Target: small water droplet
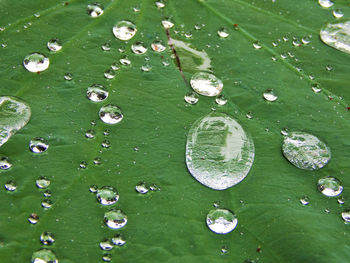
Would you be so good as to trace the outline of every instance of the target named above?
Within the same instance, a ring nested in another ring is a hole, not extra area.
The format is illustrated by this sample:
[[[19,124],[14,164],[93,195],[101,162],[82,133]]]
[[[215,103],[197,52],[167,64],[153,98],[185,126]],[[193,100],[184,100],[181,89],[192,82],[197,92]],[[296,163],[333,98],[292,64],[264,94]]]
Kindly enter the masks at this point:
[[[79,166],[82,170],[83,169],[87,168],[88,165],[86,161],[82,161]]]
[[[48,150],[49,145],[46,139],[45,139],[41,137],[37,137],[35,138],[34,138],[30,141],[29,146],[30,151],[32,151],[34,153],[42,153]]]
[[[89,191],[92,193],[96,193],[98,190],[98,186],[94,184],[95,185],[91,185],[89,188]]]
[[[263,96],[266,101],[273,102],[277,100],[278,98],[278,97],[274,91],[273,89],[267,89],[263,94]]]
[[[91,139],[95,137],[95,131],[90,129],[91,130],[87,130],[85,134],[85,137]]]
[[[105,262],[110,262],[112,259],[112,255],[108,253],[106,253],[102,256],[102,260]]]
[[[246,118],[249,119],[253,119],[254,117],[252,112],[248,112],[246,115]]]
[[[144,43],[140,41],[135,42],[137,43],[132,44],[131,49],[133,53],[138,54],[145,54],[147,51],[147,47],[145,47]]]
[[[199,97],[198,94],[192,91],[191,91],[187,93],[186,93],[184,97],[184,99],[187,103],[191,104],[195,104],[199,101]]]
[[[42,176],[40,177],[36,180],[36,186],[41,189],[45,189],[46,188],[50,185],[51,181],[45,177]]]
[[[103,239],[105,240],[101,241],[99,245],[102,250],[106,250],[107,251],[112,250],[114,246],[112,242],[108,239]]]
[[[28,71],[36,73],[36,72],[40,72],[45,70],[48,69],[50,63],[49,58],[48,58],[42,54],[38,53],[33,53],[28,55],[24,58],[23,63],[24,66]]]
[[[87,7],[87,14],[92,17],[95,18],[100,16],[104,13],[104,9],[102,5],[98,3],[92,3],[94,4],[89,4]]]
[[[73,78],[73,74],[69,72],[68,72],[64,75],[64,79],[68,81],[71,81]]]
[[[107,226],[112,229],[119,229],[124,227],[127,223],[127,217],[125,213],[118,209],[112,209],[104,214],[104,221]]]
[[[111,144],[109,140],[104,140],[103,142],[102,140],[101,146],[104,148],[108,148],[112,145]]]
[[[113,33],[115,36],[117,38],[121,40],[125,41],[129,40],[134,37],[137,31],[136,25],[129,21],[123,20],[119,22],[113,27]]]
[[[226,105],[227,101],[228,101],[226,97],[225,96],[221,94],[222,95],[218,95],[215,100],[216,104],[220,105],[221,106]]]
[[[4,186],[7,191],[15,191],[17,189],[17,185],[15,181],[13,180],[9,180],[11,181],[6,182]]]
[[[223,88],[223,84],[221,80],[214,75],[206,72],[196,72],[196,73],[192,75],[190,82],[191,86],[196,93],[206,96],[216,96],[220,94]]]
[[[12,163],[9,161],[8,157],[1,157],[0,160],[0,170],[6,170],[11,168],[12,167]]]
[[[52,194],[50,190],[46,190],[43,192],[43,196],[46,197],[51,197]]]
[[[42,207],[47,209],[50,208],[51,208],[52,204],[52,200],[50,199],[44,199],[41,204]]]
[[[105,123],[108,124],[116,124],[123,120],[123,115],[121,109],[117,106],[110,104],[109,104],[102,107],[101,108],[99,112],[100,119]]]
[[[253,44],[253,47],[256,49],[261,49],[262,47],[262,46],[259,41],[255,41]]]
[[[146,194],[149,190],[149,188],[147,186],[145,182],[139,182],[135,187],[135,189],[138,193],[142,194]]]
[[[87,88],[87,98],[92,101],[96,102],[100,102],[105,100],[108,97],[109,93],[108,91],[103,85],[99,84],[94,84]]]
[[[229,35],[228,29],[225,27],[220,28],[217,32],[218,36],[222,38],[227,38]]]
[[[324,195],[329,197],[333,197],[337,196],[341,194],[343,190],[343,186],[342,186],[340,181],[337,178],[329,176],[327,176],[319,179],[317,185],[319,191]]]
[[[300,199],[300,203],[305,206],[306,205],[310,204],[309,203],[309,197],[304,195],[304,197],[303,195]]]
[[[297,167],[301,169],[310,170],[316,170],[320,169],[326,165],[330,161],[331,157],[331,153],[329,149],[325,143],[319,140],[316,136],[303,132],[291,132],[289,135],[284,137],[284,141],[282,147],[283,154],[287,160]]]
[[[43,248],[45,249],[41,249],[33,253],[32,258],[32,263],[58,263],[58,262],[57,258],[53,251]]]
[[[311,41],[310,37],[306,36],[301,39],[301,40],[304,45],[307,45],[311,43]]]
[[[343,52],[350,54],[350,21],[345,21],[343,22],[339,22],[329,23],[322,27],[320,31],[320,37],[322,41],[326,44]]]
[[[282,59],[284,59],[288,58],[288,54],[286,53],[281,53],[281,55],[280,55]]]
[[[90,122],[91,126],[96,126],[96,122],[97,121],[93,120]]]
[[[115,71],[119,70],[120,68],[119,64],[120,63],[116,62],[112,64],[110,68]]]
[[[207,216],[206,222],[209,229],[215,233],[220,234],[226,234],[232,231],[236,228],[238,221],[235,215],[230,211],[226,209],[222,209],[218,208],[210,211]]]
[[[341,215],[344,221],[348,223],[350,222],[350,209],[347,209],[343,211]]]
[[[110,134],[110,130],[106,129],[105,129],[103,133],[104,136],[109,136]]]
[[[161,21],[162,24],[165,29],[169,29],[173,27],[174,25],[174,23],[169,19],[171,18],[167,18]]]
[[[150,65],[147,61],[142,67],[141,65],[141,70],[144,72],[150,72],[152,69],[151,63]]]
[[[293,39],[293,43],[292,41],[293,46],[298,47],[299,47],[303,44],[302,43],[299,38],[297,38]]]
[[[101,45],[101,49],[104,51],[110,51],[111,49],[111,44],[108,42],[105,43]]]
[[[99,203],[100,203],[103,205],[111,205],[117,202],[119,198],[119,195],[117,191],[114,187],[110,186],[104,186],[100,188],[99,188],[96,193],[96,197]]]
[[[281,130],[281,134],[284,136],[286,136],[290,133],[289,132],[288,128],[284,128]]]
[[[55,241],[54,235],[50,232],[43,232],[40,237],[40,242],[41,240],[42,244],[46,245],[50,245],[54,243]]]
[[[334,17],[336,18],[340,18],[344,16],[344,14],[342,10],[343,9],[338,8],[338,9],[333,10],[333,12],[332,12]]]
[[[213,204],[213,205],[215,208],[219,208],[221,204],[221,202],[219,201],[215,201]]]
[[[126,66],[131,65],[131,60],[126,56],[122,56],[124,57],[121,57],[119,61],[121,64]]]
[[[62,44],[61,40],[60,40],[56,38],[49,40],[47,44],[48,49],[51,51],[56,52],[62,49]]]
[[[96,165],[100,165],[101,163],[101,158],[100,157],[96,157],[93,161],[94,164]]]
[[[328,8],[332,6],[333,6],[334,3],[330,0],[318,0],[319,5],[324,8]]]
[[[132,8],[133,12],[135,12],[136,13],[141,11],[141,9],[139,5],[136,6]]]
[[[111,68],[107,70],[104,72],[104,77],[107,79],[114,79],[116,75],[116,71]]]
[[[161,9],[165,7],[165,3],[162,1],[156,1],[155,4],[158,9]]]
[[[328,71],[332,71],[333,70],[333,66],[328,64],[327,66],[326,64],[326,70]]]
[[[28,221],[32,224],[37,224],[39,220],[39,216],[35,213],[33,213],[28,217]]]
[[[151,191],[160,191],[160,187],[159,187],[155,184],[151,184],[149,188]]]
[[[337,200],[338,204],[342,204],[341,205],[345,203],[345,201],[344,197],[339,197]]]
[[[312,87],[311,86],[313,92],[316,93],[320,93],[321,91],[321,89],[319,85],[317,84],[313,84]]]
[[[126,244],[126,240],[125,239],[122,235],[123,234],[116,234],[112,239],[113,244],[120,247]]]
[[[225,255],[229,253],[228,247],[225,245],[221,247],[221,251],[220,249],[222,255]]]
[[[162,41],[161,40],[157,40],[155,41],[151,44],[151,46],[152,50],[156,52],[163,52],[166,48]]]

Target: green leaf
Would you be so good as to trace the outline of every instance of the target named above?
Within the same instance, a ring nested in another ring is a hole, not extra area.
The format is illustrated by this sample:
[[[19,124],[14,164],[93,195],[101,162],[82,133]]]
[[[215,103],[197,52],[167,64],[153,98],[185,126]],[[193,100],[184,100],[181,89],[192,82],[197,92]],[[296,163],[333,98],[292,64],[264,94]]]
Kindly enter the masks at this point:
[[[0,12],[0,41],[2,45],[0,58],[1,96],[17,96],[31,106],[31,121],[0,148],[1,155],[7,156],[14,166],[1,173],[0,184],[15,180],[18,186],[15,192],[0,190],[0,248],[1,262],[30,262],[33,253],[43,247],[39,239],[41,232],[53,232],[56,241],[48,248],[54,251],[61,263],[86,262],[101,262],[103,253],[98,242],[122,232],[128,243],[112,250],[112,262],[242,262],[249,259],[259,262],[348,262],[350,256],[349,225],[344,224],[340,213],[348,206],[349,198],[350,118],[347,109],[349,101],[349,55],[326,45],[319,40],[319,30],[326,22],[335,21],[331,10],[342,7],[346,19],[350,13],[347,0],[334,1],[334,7],[325,10],[315,1],[263,0],[206,0],[166,1],[164,9],[157,9],[153,0],[101,1],[105,8],[102,16],[93,19],[85,12],[89,1],[17,0],[2,0]],[[215,191],[200,184],[189,173],[185,164],[186,135],[195,121],[211,112],[212,108],[232,116],[252,135],[255,147],[255,159],[251,171],[241,183],[223,191]],[[223,92],[228,99],[226,106],[215,105],[215,98],[201,96],[197,105],[187,105],[182,98],[190,90],[189,79],[204,58],[179,49],[179,55],[184,71],[180,74],[176,60],[172,60],[174,45],[162,53],[151,51],[150,44],[157,39],[167,43],[169,37],[181,41],[194,50],[204,51],[210,59],[211,71],[224,82]],[[280,151],[283,138],[279,131],[286,127],[291,131],[303,131],[315,135],[331,149],[332,161],[319,171],[307,171],[296,168],[285,159]],[[114,206],[128,215],[128,224],[120,230],[111,230],[103,222],[104,213],[110,209],[98,203],[94,194],[89,192],[89,185],[114,186],[121,196]],[[205,221],[214,201],[220,201],[222,207],[234,211],[238,220],[237,229],[226,235],[219,235],[209,231]],[[343,183],[345,204],[340,206],[335,198],[329,198],[316,191],[318,178],[333,175]],[[38,74],[27,71],[22,64],[24,57],[33,52],[44,53],[50,60],[50,68]],[[122,109],[125,118],[117,125],[106,125],[98,119],[99,108],[106,104],[115,104]],[[114,38],[112,28],[119,20],[130,20],[137,25],[137,34],[127,43]],[[94,83],[106,85],[110,94],[106,101],[95,104],[86,98],[86,89]],[[50,209],[42,209],[43,191],[34,185],[39,176],[50,178],[53,204]],[[103,73],[125,54],[132,62],[132,66],[122,66],[113,80],[106,80]],[[49,149],[37,155],[29,151],[29,140],[41,136],[49,141]],[[135,185],[140,181],[157,184],[161,190],[142,195],[135,193]],[[137,41],[143,41],[149,49],[145,55],[134,55],[129,47]],[[46,42],[53,38],[59,38],[63,44],[62,50],[55,53],[47,51]],[[276,91],[279,100],[272,103],[265,102],[261,94],[270,87]],[[294,37],[300,40],[311,35],[311,43],[296,48],[292,43]],[[175,25],[167,34],[160,22],[170,16]],[[32,212],[40,216],[38,224],[32,226],[27,219]],[[217,37],[217,30],[225,26],[230,34],[227,38]],[[150,72],[141,72],[147,56],[152,67]],[[310,198],[310,204],[304,207],[298,200],[305,194]],[[92,129],[97,133],[94,139],[86,139],[85,132]],[[102,51],[101,45],[110,41],[111,51]],[[310,87],[317,84],[323,89],[316,95]],[[101,143],[107,138],[112,146],[103,150]],[[74,74],[71,82],[63,79],[67,72]],[[78,169],[82,161],[89,163],[87,169]],[[221,255],[221,246],[227,246],[229,253]],[[96,156],[101,158],[101,165],[92,164]],[[255,49],[252,44],[258,40],[262,49]],[[102,135],[105,128],[110,130],[110,136]],[[327,72],[326,65],[331,65],[333,70]],[[245,118],[248,111],[254,118]],[[162,62],[170,62],[170,66],[163,66]],[[89,123],[96,120],[96,127]],[[202,25],[198,31],[194,25]],[[287,34],[289,41],[282,40]]]

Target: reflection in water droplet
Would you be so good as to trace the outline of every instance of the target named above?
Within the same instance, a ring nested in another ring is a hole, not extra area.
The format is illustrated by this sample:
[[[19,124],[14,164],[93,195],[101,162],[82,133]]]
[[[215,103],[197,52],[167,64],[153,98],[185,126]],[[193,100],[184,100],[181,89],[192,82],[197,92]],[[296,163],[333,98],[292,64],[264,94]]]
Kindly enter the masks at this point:
[[[289,133],[289,132],[288,128],[283,128],[282,130],[281,128],[281,133],[283,136],[287,136]]]
[[[187,93],[186,93],[184,97],[184,99],[187,103],[191,104],[195,104],[199,101],[199,97],[198,94],[192,91],[191,91]]]
[[[120,247],[124,245],[125,245],[126,241],[124,237],[123,238],[122,234],[116,234],[112,239],[113,244]]]
[[[117,191],[114,187],[108,186],[104,186],[99,189],[98,189],[96,193],[96,197],[99,203],[100,203],[103,205],[111,205],[117,202],[119,198],[119,195]]]
[[[223,88],[223,84],[221,80],[216,77],[215,75],[205,72],[198,72],[194,74],[193,74],[190,81],[191,86],[196,93],[206,96],[216,96],[220,94]]]
[[[326,144],[319,140],[316,136],[303,132],[291,132],[288,136],[284,137],[284,141],[282,147],[283,154],[287,160],[297,167],[301,169],[310,170],[316,170],[320,169],[326,165],[330,161],[331,157],[331,153],[329,149]]]
[[[236,228],[238,221],[238,220],[234,214],[230,211],[226,209],[222,209],[218,208],[220,209],[215,209],[210,211],[207,216],[206,222],[209,229],[215,233],[220,234],[226,234],[230,232]]]
[[[56,52],[62,49],[62,43],[59,39],[55,38],[50,40],[49,40],[47,44],[48,49],[51,51]]]
[[[141,65],[141,70],[144,72],[150,72],[152,69],[151,63],[150,65],[147,61],[142,67]]]
[[[104,51],[110,51],[111,49],[111,44],[108,42],[105,43],[101,45],[101,49]]]
[[[36,181],[36,186],[41,189],[45,189],[46,188],[50,185],[51,181],[45,177],[41,176],[43,177],[39,177]]]
[[[341,205],[345,203],[345,199],[343,197],[339,197],[337,200],[338,204],[342,204]]]
[[[165,3],[162,1],[156,1],[155,4],[158,9],[161,9],[165,7]]]
[[[15,191],[17,189],[17,185],[15,181],[13,180],[8,181],[6,184],[5,182],[4,188],[8,191]]]
[[[113,33],[115,36],[117,38],[124,41],[130,40],[136,34],[137,30],[136,25],[133,23],[129,21],[124,20],[119,22],[113,27]]]
[[[88,99],[95,102],[99,102],[103,101],[108,97],[109,93],[106,88],[102,85],[98,84],[94,84],[87,88],[87,95]]]
[[[38,137],[34,138],[30,141],[29,146],[30,151],[32,151],[34,153],[42,153],[46,151],[48,149],[49,145],[46,139],[45,139],[41,137]]]
[[[108,251],[113,249],[114,246],[112,242],[111,244],[111,241],[107,239],[104,239],[104,240],[99,243],[101,244],[99,244],[101,249],[104,250]]]
[[[110,104],[109,104],[102,107],[101,108],[99,112],[100,119],[105,123],[108,124],[116,124],[123,120],[123,115],[121,109],[117,106]]]
[[[114,70],[111,68],[107,70],[104,72],[104,77],[107,79],[111,79],[115,78],[116,74],[115,70]]]
[[[329,176],[319,178],[317,186],[319,191],[326,196],[331,197],[333,197],[337,196],[341,194],[343,190],[343,185],[342,187],[341,183],[337,178]]]
[[[169,29],[173,27],[174,25],[174,24],[169,18],[165,18],[167,19],[162,20],[162,24],[165,29]]]
[[[96,193],[98,190],[98,186],[94,184],[95,185],[91,185],[89,188],[89,191],[92,193]]]
[[[254,145],[252,140],[237,121],[225,114],[221,113],[212,113],[194,122],[189,132],[186,147],[186,163],[191,175],[201,183],[210,188],[217,190],[224,190],[237,184],[246,177],[253,163],[254,157]]]
[[[52,204],[52,203],[51,199],[44,199],[41,204],[42,207],[47,209],[50,208],[51,208]]]
[[[253,44],[253,47],[256,49],[261,49],[262,47],[262,46],[259,41],[255,41]]]
[[[55,242],[55,240],[54,235],[50,232],[43,232],[40,237],[40,242],[41,240],[42,244],[46,245],[50,245]]]
[[[127,223],[127,216],[120,210],[111,210],[107,212],[106,212],[104,216],[104,221],[109,228],[114,229],[119,229],[124,227]]]
[[[87,164],[88,165],[86,161],[82,161],[79,166],[79,167],[83,169],[87,168]]]
[[[58,261],[54,252],[48,249],[41,249],[33,253],[32,258],[32,263],[58,263]]]
[[[263,96],[266,101],[273,102],[277,100],[278,98],[278,97],[275,93],[273,89],[267,89],[263,94]]]
[[[350,223],[350,209],[347,209],[343,211],[341,215],[344,221],[348,223],[349,221]]]
[[[23,64],[26,69],[31,72],[40,72],[45,70],[48,69],[50,63],[48,58],[43,55],[44,54],[37,53],[33,53],[26,56],[23,61]]]
[[[92,17],[94,18],[98,17],[102,15],[104,11],[104,9],[102,5],[98,3],[93,3],[95,4],[89,4],[87,7],[87,14]]]
[[[158,40],[154,41],[151,45],[152,50],[154,50],[156,52],[163,52],[166,48],[162,41],[161,40]]]
[[[109,140],[104,140],[103,142],[102,140],[101,146],[104,148],[108,148],[112,145],[111,144]]]
[[[328,8],[332,6],[333,6],[334,3],[330,0],[318,0],[318,2],[321,7]]]
[[[313,92],[316,93],[320,93],[322,89],[320,88],[318,84],[313,84],[312,87],[311,86]]]
[[[223,27],[221,28],[217,31],[218,36],[222,38],[227,38],[229,35],[227,28]]]
[[[12,162],[11,164],[7,157],[1,157],[0,160],[0,170],[6,170],[12,167]]]
[[[100,157],[96,157],[93,161],[94,164],[96,165],[100,165],[101,163],[101,158]]]
[[[147,52],[147,48],[145,47],[143,42],[139,41],[138,41],[132,45],[131,48],[132,52],[136,54],[145,54]]]
[[[126,65],[127,66],[131,64],[131,62],[127,56],[122,56],[124,57],[120,58],[119,62],[123,65]]]
[[[350,21],[345,21],[343,22],[339,22],[329,23],[322,27],[320,31],[320,37],[322,41],[326,44],[343,52],[350,54]]]
[[[149,190],[149,188],[147,186],[145,182],[139,182],[135,187],[135,189],[138,193],[142,194],[146,194]]]
[[[309,203],[309,197],[307,196],[302,196],[300,199],[300,203],[303,205],[308,205]]]
[[[228,254],[229,251],[227,246],[225,245],[221,247],[221,251],[220,249],[222,255],[224,255]]]
[[[64,77],[65,80],[70,81],[73,79],[73,74],[68,72],[68,73],[65,74]]]
[[[333,10],[333,16],[336,18],[340,18],[344,16],[344,14],[342,10],[343,9],[338,8],[338,9]]]
[[[108,253],[106,253],[102,256],[102,260],[105,262],[110,262],[112,259],[112,255]]]
[[[222,95],[218,95],[215,100],[216,103],[221,106],[226,105],[227,101],[227,99],[224,95],[220,94]]]

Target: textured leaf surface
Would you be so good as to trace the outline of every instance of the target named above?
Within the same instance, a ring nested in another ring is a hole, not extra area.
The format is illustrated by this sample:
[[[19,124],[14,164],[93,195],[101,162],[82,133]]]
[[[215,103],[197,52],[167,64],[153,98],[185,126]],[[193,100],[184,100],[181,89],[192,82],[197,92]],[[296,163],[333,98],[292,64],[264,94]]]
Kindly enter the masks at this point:
[[[263,262],[348,262],[350,255],[349,226],[344,224],[340,214],[343,209],[335,200],[321,195],[316,188],[318,178],[328,175],[336,176],[344,184],[344,199],[349,200],[349,164],[350,118],[346,108],[350,100],[348,88],[350,56],[327,46],[318,39],[319,30],[326,22],[334,20],[330,9],[322,9],[314,0],[298,0],[255,1],[247,0],[167,0],[165,10],[157,10],[153,0],[101,1],[105,8],[103,16],[93,19],[86,14],[87,1],[52,1],[2,0],[0,12],[0,42],[7,47],[0,49],[0,94],[20,97],[30,105],[32,112],[31,121],[0,148],[0,153],[12,160],[13,166],[9,171],[1,171],[1,185],[13,178],[19,186],[13,194],[1,189],[0,232],[0,248],[1,262],[30,262],[32,253],[42,247],[38,237],[43,231],[52,231],[57,239],[52,248],[61,263],[84,262],[100,262],[103,254],[98,245],[101,240],[120,232],[128,239],[125,247],[112,249],[113,262],[242,262],[247,259]],[[212,107],[235,117],[252,136],[255,144],[255,160],[251,172],[241,183],[225,191],[217,191],[204,187],[188,174],[184,160],[186,137],[191,123],[211,112]],[[169,31],[172,38],[191,44],[192,48],[205,51],[211,59],[212,70],[224,83],[223,91],[229,101],[224,107],[216,106],[213,98],[201,97],[197,105],[189,106],[183,101],[184,94],[189,91],[190,69],[184,73],[187,83],[183,81],[175,62],[164,68],[161,61],[171,61],[171,52],[155,53],[150,50],[143,56],[132,55],[130,45],[140,39],[148,46],[158,37],[166,44],[167,36],[161,24],[162,17],[171,17],[176,26]],[[291,165],[281,154],[282,136],[279,131],[285,127],[314,134],[330,147],[332,154],[331,162],[319,171],[303,171]],[[108,208],[99,205],[88,187],[93,184],[115,186],[121,197],[115,206],[128,214],[128,225],[120,231],[112,230],[103,224],[103,215]],[[124,113],[124,121],[114,126],[108,126],[97,119],[101,103],[93,103],[86,98],[86,88],[94,83],[105,84],[111,93],[106,102],[118,105]],[[222,206],[235,212],[238,219],[238,228],[226,235],[215,235],[205,225],[206,214],[217,199]],[[39,74],[28,72],[22,65],[23,58],[33,52],[41,52],[50,58],[50,69]],[[116,40],[112,33],[113,24],[124,19],[133,21],[138,29],[136,36],[127,43]],[[114,80],[105,80],[102,73],[123,55],[117,50],[123,46],[133,65],[121,68]],[[40,176],[50,177],[53,207],[45,211],[41,206],[43,194],[35,185],[35,179]],[[50,145],[47,152],[36,156],[28,150],[29,140],[39,136],[46,138]],[[141,180],[159,185],[162,190],[142,196],[136,194],[134,187]],[[55,36],[63,41],[63,49],[51,54],[46,47],[47,41]],[[265,102],[261,93],[272,87],[280,98],[274,103]],[[310,45],[292,46],[292,37],[301,38],[312,34]],[[110,149],[102,149],[103,131],[110,128]],[[342,8],[347,18],[350,12],[347,1],[335,1],[334,8]],[[145,56],[149,56],[153,71],[145,73],[139,69],[145,62]],[[227,27],[230,35],[225,39],[218,38],[216,31],[223,26]],[[40,218],[38,225],[30,225],[26,219],[34,211]],[[84,137],[87,129],[96,130],[96,137],[90,141]],[[303,195],[309,195],[310,205],[302,206],[298,200]],[[112,50],[104,53],[100,46],[110,40]],[[310,87],[317,82],[323,91],[315,95]],[[65,81],[62,76],[69,71],[74,75],[73,81]],[[225,244],[229,249],[228,255],[221,255],[220,249]],[[79,170],[79,162],[88,161],[88,168]],[[100,156],[102,164],[96,167],[91,161]],[[258,50],[252,47],[257,39],[263,47]],[[288,52],[294,56],[283,60],[280,55]],[[254,119],[246,119],[246,112],[252,112]],[[199,30],[194,29],[194,24],[206,24]],[[275,48],[270,44],[279,39],[279,45]],[[333,66],[333,71],[325,71],[328,64]],[[98,125],[91,127],[90,121],[95,119]],[[141,11],[135,14],[132,7],[139,7]],[[286,43],[282,39],[287,33],[290,37]],[[192,33],[191,39],[183,36],[188,32]],[[238,24],[239,30],[234,30],[233,24]],[[316,80],[308,79],[311,72]]]

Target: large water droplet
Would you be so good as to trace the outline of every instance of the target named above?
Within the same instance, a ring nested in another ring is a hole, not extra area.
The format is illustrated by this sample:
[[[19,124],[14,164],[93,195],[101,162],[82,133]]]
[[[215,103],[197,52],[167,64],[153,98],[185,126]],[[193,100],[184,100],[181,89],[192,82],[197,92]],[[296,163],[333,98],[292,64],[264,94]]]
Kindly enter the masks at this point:
[[[105,123],[108,124],[116,124],[120,122],[123,118],[123,115],[121,109],[117,106],[109,104],[102,107],[101,108],[99,112],[100,119]]]
[[[136,54],[145,54],[147,52],[147,48],[144,46],[143,42],[139,41],[138,41],[132,45],[131,48],[132,52]]]
[[[29,149],[34,153],[42,153],[46,151],[48,149],[49,145],[46,139],[45,139],[41,137],[35,137],[37,138],[33,138],[29,143]]]
[[[328,163],[331,158],[331,153],[329,149],[325,143],[319,140],[316,136],[303,132],[292,132],[284,137],[284,141],[282,147],[283,154],[287,160],[297,167],[301,169],[310,170],[317,170],[322,168]]]
[[[26,69],[31,72],[40,72],[46,70],[49,66],[50,63],[48,58],[43,55],[44,54],[37,53],[33,53],[26,56],[23,61],[23,64]]]
[[[89,4],[87,7],[87,14],[92,17],[94,18],[98,17],[102,15],[104,11],[104,9],[102,5],[98,3],[93,3],[95,4]]]
[[[215,209],[210,211],[207,216],[206,222],[209,229],[215,233],[220,234],[226,234],[230,232],[236,228],[238,221],[238,220],[234,214],[230,211],[226,209],[222,209],[218,208],[220,209]]]
[[[50,245],[55,242],[55,240],[54,235],[50,232],[43,232],[40,237],[40,242],[41,240],[42,244],[46,245]]]
[[[58,263],[57,257],[56,256],[53,251],[52,251],[48,249],[41,249],[33,253],[32,258],[32,263]]]
[[[325,26],[321,28],[320,33],[320,37],[322,41],[326,44],[343,52],[350,54],[350,21],[346,21],[342,22],[335,22],[326,24]]]
[[[117,191],[114,187],[108,186],[104,186],[97,190],[96,197],[99,202],[103,205],[111,205],[117,202],[119,198],[119,195]]]
[[[244,179],[247,175],[253,163],[254,157],[254,145],[252,140],[237,121],[225,114],[221,113],[212,113],[194,122],[189,132],[186,147],[186,162],[188,169],[194,178],[207,187],[218,190],[223,190],[235,185]]]
[[[9,140],[12,135],[22,128],[28,123],[30,119],[31,113],[30,107],[25,103],[16,98],[12,97],[8,97],[4,96],[5,97],[0,97],[0,147]]]
[[[117,38],[124,41],[130,40],[136,34],[137,30],[136,25],[133,23],[129,21],[124,20],[119,22],[113,27],[113,32],[116,38]]]
[[[198,72],[194,74],[193,74],[190,81],[191,86],[193,90],[202,95],[207,96],[216,96],[220,94],[223,88],[223,84],[221,80],[216,77],[215,75],[205,72]]]
[[[334,3],[330,0],[318,0],[318,2],[321,7],[328,8],[332,6],[333,6]]]
[[[56,52],[62,49],[62,43],[59,39],[55,38],[50,40],[49,40],[47,44],[48,49],[51,51]]]
[[[127,216],[120,210],[111,210],[107,212],[106,212],[104,216],[104,221],[109,228],[114,229],[119,229],[124,227],[127,223]]]
[[[0,160],[0,170],[6,170],[12,167],[12,165],[10,161],[9,161],[7,157],[1,157]]]
[[[319,191],[326,196],[331,197],[337,196],[341,194],[343,190],[343,186],[342,186],[340,181],[336,178],[329,176],[319,178],[317,186]]]
[[[88,99],[95,102],[99,102],[103,101],[108,97],[109,93],[107,89],[102,85],[98,84],[94,84],[87,88],[87,95]]]

